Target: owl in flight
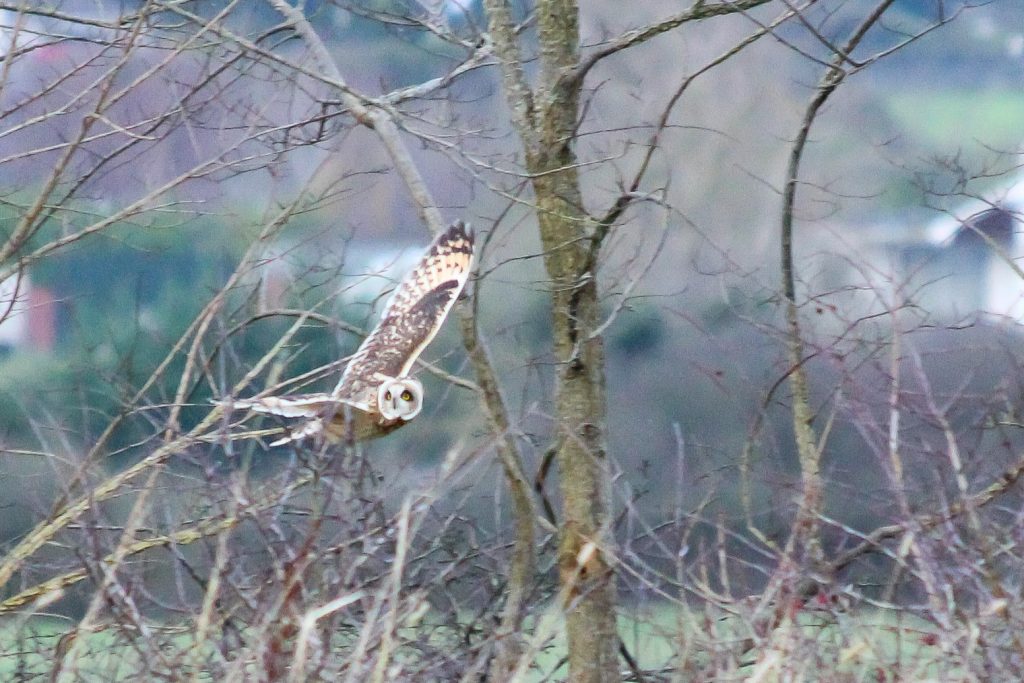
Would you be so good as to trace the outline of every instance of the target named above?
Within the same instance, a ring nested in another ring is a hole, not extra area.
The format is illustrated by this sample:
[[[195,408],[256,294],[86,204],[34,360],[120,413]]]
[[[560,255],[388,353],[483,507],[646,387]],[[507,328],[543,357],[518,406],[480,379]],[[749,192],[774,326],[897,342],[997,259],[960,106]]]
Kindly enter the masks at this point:
[[[386,434],[402,426],[421,412],[424,393],[420,381],[408,376],[414,363],[436,334],[466,283],[473,259],[474,234],[462,221],[457,221],[436,237],[417,265],[400,283],[386,305],[379,322],[353,355],[333,393],[324,393],[269,397],[234,401],[229,407],[290,418],[307,418],[302,426],[270,445],[274,446],[310,437],[323,438],[330,442],[367,440]]]

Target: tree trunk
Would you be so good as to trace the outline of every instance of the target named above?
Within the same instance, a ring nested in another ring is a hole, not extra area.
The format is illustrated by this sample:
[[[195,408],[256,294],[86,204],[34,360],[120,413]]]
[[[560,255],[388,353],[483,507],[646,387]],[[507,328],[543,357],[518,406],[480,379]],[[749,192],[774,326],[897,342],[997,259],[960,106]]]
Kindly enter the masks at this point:
[[[594,226],[583,210],[576,157],[572,144],[578,116],[579,81],[562,77],[578,64],[578,6],[570,0],[548,0],[537,5],[542,66],[536,125],[538,146],[527,154],[527,168],[531,171],[547,272],[551,280],[554,352],[559,364],[556,402],[559,477],[563,504],[558,561],[561,587],[567,603],[566,622],[570,681],[591,683],[618,680],[615,582],[610,560],[612,551],[610,476],[604,442],[606,403],[604,387],[604,351],[601,337],[594,333],[599,323],[598,294],[592,254],[599,245],[593,244]]]
[[[507,0],[484,0],[494,52],[501,64],[505,97],[525,152],[525,166],[531,177],[546,270],[552,285],[553,351],[559,363],[555,399],[557,419],[555,438],[563,507],[560,525],[559,564],[561,592],[565,600],[570,682],[593,683],[619,680],[615,584],[610,559],[613,555],[610,479],[603,434],[606,416],[603,345],[597,330],[599,310],[594,258],[604,234],[584,212],[573,144],[577,124],[581,78],[571,76],[579,66],[578,6],[574,0],[539,0],[536,10],[540,55],[540,74],[536,87],[531,87],[526,77],[516,31]]]
[[[611,531],[610,479],[603,434],[606,411],[604,384],[604,351],[601,337],[592,334],[598,323],[597,286],[592,273],[588,272],[588,241],[581,241],[585,223],[565,198],[579,194],[574,171],[564,171],[535,184],[547,269],[553,284],[553,326],[554,350],[559,366],[556,396],[559,446],[556,453],[563,504],[558,564],[561,584],[567,607],[566,620],[570,681],[591,682],[618,680],[615,584],[610,559],[614,543]],[[561,176],[572,176],[572,182],[562,182]]]

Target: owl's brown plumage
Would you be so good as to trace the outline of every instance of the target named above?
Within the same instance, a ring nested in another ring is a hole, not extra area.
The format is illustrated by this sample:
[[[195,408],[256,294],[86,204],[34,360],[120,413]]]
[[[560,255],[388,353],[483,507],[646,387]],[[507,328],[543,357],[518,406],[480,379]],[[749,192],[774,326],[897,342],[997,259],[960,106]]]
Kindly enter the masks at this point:
[[[435,335],[461,292],[468,278],[473,256],[474,236],[462,221],[457,221],[435,239],[419,263],[401,282],[386,305],[379,323],[363,342],[353,356],[333,394],[356,405],[374,406],[381,377],[405,377],[416,360]]]
[[[380,321],[353,355],[333,393],[272,397],[236,401],[231,406],[289,418],[304,417],[309,421],[271,446],[312,436],[321,436],[331,441],[368,439],[385,434],[405,424],[421,411],[423,397],[422,384],[407,375],[418,357],[435,336],[468,280],[474,252],[474,234],[462,221],[457,221],[436,237],[418,264],[400,283],[385,308]]]
[[[271,414],[287,418],[306,418],[305,422],[297,429],[289,431],[287,436],[272,442],[271,447],[311,437],[323,438],[332,443],[350,440],[362,441],[382,436],[402,426],[408,421],[400,418],[385,418],[378,412],[370,412],[333,397],[325,392],[296,395],[272,396],[262,398],[237,400],[230,405],[234,409],[248,409],[258,413]],[[405,378],[407,382],[419,384],[415,379]]]

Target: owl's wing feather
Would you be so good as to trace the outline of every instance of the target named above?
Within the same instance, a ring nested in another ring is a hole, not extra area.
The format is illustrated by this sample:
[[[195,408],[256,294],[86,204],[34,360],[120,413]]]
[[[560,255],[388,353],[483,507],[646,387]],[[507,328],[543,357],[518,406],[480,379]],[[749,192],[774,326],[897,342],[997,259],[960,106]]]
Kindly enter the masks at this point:
[[[405,424],[403,420],[381,421],[377,401],[377,391],[383,377],[396,378],[406,376],[421,353],[434,337],[468,280],[473,257],[474,239],[473,232],[459,220],[437,237],[414,269],[402,280],[384,309],[381,320],[355,353],[334,392],[285,396],[272,396],[221,402],[226,409],[240,409],[289,418],[307,418],[305,423],[270,445],[275,446],[312,437],[336,441],[345,438],[362,439],[384,434]]]
[[[316,437],[325,432],[324,419],[317,418],[308,420],[301,425],[299,429],[290,432],[285,436],[270,443],[269,446],[274,447],[284,445],[293,442],[301,441],[307,438]]]
[[[384,309],[381,320],[355,353],[333,394],[336,398],[372,406],[376,404],[376,391],[382,376],[399,377],[407,374],[416,360],[437,333],[468,279],[473,257],[474,235],[463,222],[457,221],[435,239],[419,263],[401,282]]]
[[[341,424],[345,424],[349,418],[336,419],[343,415],[346,406],[368,413],[371,411],[368,406],[337,398],[325,393],[284,396],[272,396],[250,399],[239,399],[232,401],[222,401],[221,405],[234,410],[250,410],[258,413],[275,415],[286,418],[307,418],[297,429],[288,431],[285,436],[269,444],[272,447],[319,436],[327,431],[326,423],[337,421]]]
[[[237,399],[224,405],[235,410],[251,410],[258,413],[276,415],[288,418],[297,418],[301,417],[312,418],[331,414],[344,404],[363,410],[369,410],[368,406],[362,405],[324,393],[314,393],[298,395],[270,396],[251,399]]]

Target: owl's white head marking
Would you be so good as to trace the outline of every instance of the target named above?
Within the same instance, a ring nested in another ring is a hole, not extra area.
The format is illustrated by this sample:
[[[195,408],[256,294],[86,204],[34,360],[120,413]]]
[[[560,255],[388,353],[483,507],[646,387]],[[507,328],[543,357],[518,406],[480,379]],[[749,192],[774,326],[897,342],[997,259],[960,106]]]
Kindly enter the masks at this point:
[[[408,377],[386,379],[378,386],[378,406],[381,416],[388,420],[399,419],[409,421],[418,415],[422,409],[423,397],[423,386],[419,380]]]

